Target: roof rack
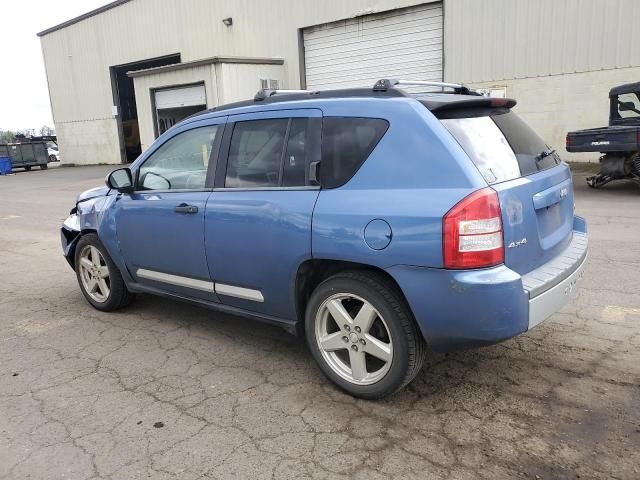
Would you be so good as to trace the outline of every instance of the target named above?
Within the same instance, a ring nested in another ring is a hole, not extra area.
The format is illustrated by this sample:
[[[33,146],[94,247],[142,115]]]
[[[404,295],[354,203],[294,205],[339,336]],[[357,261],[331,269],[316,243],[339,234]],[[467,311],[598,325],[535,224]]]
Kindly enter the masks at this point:
[[[296,94],[309,93],[312,91],[308,90],[285,90],[267,89],[263,89],[258,91],[254,97],[254,101],[262,101],[269,97],[280,95]]]
[[[422,86],[446,88],[453,89],[454,93],[466,95],[480,95],[479,93],[462,84],[442,82],[430,81],[396,80],[398,79],[381,79],[376,82],[373,88],[374,93],[375,92],[387,91],[396,87],[409,86]]]

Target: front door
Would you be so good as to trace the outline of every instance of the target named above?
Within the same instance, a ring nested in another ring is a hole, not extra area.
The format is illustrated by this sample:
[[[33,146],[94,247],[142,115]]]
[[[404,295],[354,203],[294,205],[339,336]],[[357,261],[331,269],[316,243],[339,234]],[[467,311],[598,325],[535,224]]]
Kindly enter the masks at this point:
[[[215,289],[221,303],[287,320],[295,320],[295,309],[292,300],[296,270],[300,264],[311,257],[311,224],[313,209],[319,193],[319,187],[311,185],[309,179],[309,164],[320,160],[321,110],[301,109],[230,116],[225,131],[216,177],[216,186],[207,204],[205,224],[206,256],[215,284]]]
[[[204,223],[206,202],[211,193],[211,187],[207,179],[210,163],[214,163],[224,127],[224,118],[219,124],[201,123],[183,127],[147,156],[134,173],[136,180],[136,192],[128,196],[123,196],[118,200],[115,215],[118,242],[127,267],[135,280],[142,286],[183,297],[217,301],[206,262],[204,242]]]

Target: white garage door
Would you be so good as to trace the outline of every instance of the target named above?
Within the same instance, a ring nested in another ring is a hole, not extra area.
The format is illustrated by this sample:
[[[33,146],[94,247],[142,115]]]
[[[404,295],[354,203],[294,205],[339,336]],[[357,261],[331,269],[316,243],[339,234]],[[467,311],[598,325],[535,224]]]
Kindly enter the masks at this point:
[[[197,86],[183,87],[172,89],[167,89],[156,91],[155,95],[156,109],[161,110],[166,109],[195,106],[206,105],[206,95],[204,85],[199,85]]]
[[[306,85],[308,89],[316,90],[336,88],[372,86],[380,78],[443,81],[443,10],[441,2],[424,5],[356,18],[308,28],[303,31],[305,57]]]

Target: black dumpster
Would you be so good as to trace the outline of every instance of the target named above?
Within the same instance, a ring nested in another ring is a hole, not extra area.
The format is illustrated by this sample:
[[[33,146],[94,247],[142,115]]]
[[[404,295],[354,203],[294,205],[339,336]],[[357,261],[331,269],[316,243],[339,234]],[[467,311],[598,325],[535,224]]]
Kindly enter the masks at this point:
[[[13,169],[22,168],[29,171],[32,167],[37,166],[41,169],[47,169],[49,160],[47,146],[47,142],[36,142],[18,143],[4,144],[0,144],[0,157],[5,156],[10,158]]]

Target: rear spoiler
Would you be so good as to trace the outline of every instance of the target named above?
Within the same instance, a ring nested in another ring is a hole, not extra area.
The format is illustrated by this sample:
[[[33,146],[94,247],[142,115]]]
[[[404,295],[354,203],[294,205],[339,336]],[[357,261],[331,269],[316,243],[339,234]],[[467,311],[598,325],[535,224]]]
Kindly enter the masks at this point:
[[[506,98],[499,98],[481,97],[479,98],[467,98],[459,100],[443,102],[444,101],[431,101],[427,99],[421,101],[431,112],[442,112],[463,109],[475,109],[498,108],[504,108],[511,109],[517,104],[517,100]]]

